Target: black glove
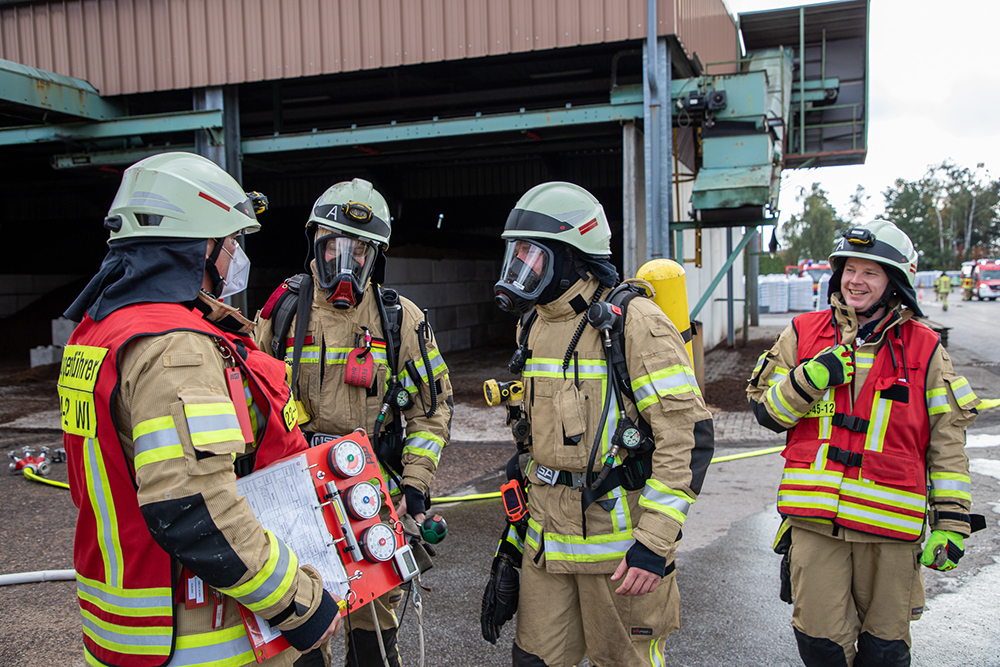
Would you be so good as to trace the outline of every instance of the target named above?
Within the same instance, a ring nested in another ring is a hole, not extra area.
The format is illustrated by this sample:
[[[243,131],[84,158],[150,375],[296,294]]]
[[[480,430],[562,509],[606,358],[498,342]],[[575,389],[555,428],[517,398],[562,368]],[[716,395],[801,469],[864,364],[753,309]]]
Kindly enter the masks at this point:
[[[403,486],[401,490],[406,500],[407,509],[406,513],[414,517],[420,514],[426,514],[426,496],[411,486]]]
[[[481,619],[483,639],[495,645],[503,624],[512,618],[518,607],[519,595],[519,576],[512,557],[501,548],[492,564],[490,578],[483,593]]]

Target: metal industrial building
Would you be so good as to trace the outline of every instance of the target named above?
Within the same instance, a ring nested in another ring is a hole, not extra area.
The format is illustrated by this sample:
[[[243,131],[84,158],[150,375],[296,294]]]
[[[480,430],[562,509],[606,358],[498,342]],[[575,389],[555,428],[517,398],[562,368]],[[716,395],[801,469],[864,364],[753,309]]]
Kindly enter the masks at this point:
[[[690,310],[702,321],[705,346],[729,339],[743,318],[744,248],[757,248],[755,229],[776,222],[781,169],[863,163],[867,144],[867,52],[869,0],[854,0],[733,16],[718,0],[0,0],[0,146],[5,176],[0,182],[0,222],[6,249],[0,282],[0,318],[32,312],[40,319],[57,315],[100,265],[108,232],[100,226],[125,166],[152,153],[179,149],[200,152],[225,166],[245,187],[267,193],[272,208],[262,216],[263,231],[247,240],[255,268],[247,305],[251,315],[281,279],[300,269],[306,246],[302,232],[311,203],[329,184],[354,177],[370,179],[389,200],[395,217],[387,283],[428,308],[444,350],[465,349],[498,338],[510,343],[513,323],[491,304],[502,249],[498,234],[518,195],[544,180],[571,180],[601,198],[612,222],[615,264],[629,277],[650,257],[670,257],[686,263]],[[27,328],[17,343],[46,346],[48,336]],[[750,253],[748,285],[755,280]]]

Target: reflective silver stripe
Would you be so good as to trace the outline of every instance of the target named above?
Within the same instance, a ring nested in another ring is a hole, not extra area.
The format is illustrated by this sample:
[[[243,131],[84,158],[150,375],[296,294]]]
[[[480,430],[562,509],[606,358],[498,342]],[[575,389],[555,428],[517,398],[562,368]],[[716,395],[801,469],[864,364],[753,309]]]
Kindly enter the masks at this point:
[[[211,634],[197,635],[190,635],[178,637],[178,643],[171,660],[166,667],[192,667],[217,664],[223,661],[245,656],[251,664],[254,660],[252,645],[243,628],[239,625],[240,635],[231,639],[218,642],[208,643],[201,637]],[[187,640],[197,639],[207,645],[193,646],[186,646]]]
[[[869,519],[879,523],[888,524],[911,530],[917,529],[923,525],[923,517],[919,518],[906,518],[898,514],[884,514],[849,506],[842,504],[838,509],[838,517],[852,517],[856,519],[861,523],[872,525],[872,521],[865,521],[862,519]]]
[[[103,545],[102,549],[104,557],[108,559],[108,570],[106,574],[106,581],[119,583],[122,576],[122,565],[118,561],[119,546],[111,529],[116,524],[117,518],[112,515],[112,510],[108,503],[113,506],[113,498],[109,489],[105,485],[105,481],[97,458],[101,456],[100,449],[94,438],[87,438],[85,444],[87,451],[86,463],[88,467],[89,483],[97,506],[94,510],[101,516],[97,526],[98,536]]]
[[[432,452],[436,457],[440,457],[442,449],[441,445],[433,440],[417,436],[406,438],[404,445],[404,451],[408,448],[412,448],[414,447]]]
[[[925,506],[925,499],[921,496],[914,498],[906,495],[895,493],[891,490],[875,488],[872,486],[859,484],[850,480],[844,480],[841,486],[841,492],[854,492],[858,497],[867,499],[876,498],[889,501],[887,504],[908,506],[917,510],[923,510]]]
[[[432,374],[435,376],[439,375],[438,369],[444,366],[444,361],[439,352],[435,351],[428,355],[430,361]],[[415,361],[417,368],[422,380],[426,383],[427,381],[427,370],[422,358]]]
[[[630,538],[605,542],[569,542],[557,541],[552,534],[546,534],[545,547],[547,556],[551,559],[556,555],[562,555],[568,557],[567,559],[585,561],[592,560],[596,557],[612,556],[625,553],[636,540]]]
[[[320,354],[319,349],[303,349],[300,356],[300,362],[315,362],[319,360]],[[293,362],[293,350],[286,351],[285,361],[290,364]]]
[[[335,351],[327,350],[326,352],[325,359],[327,364],[342,362],[346,362],[350,351]]]
[[[842,473],[813,474],[806,472],[792,472],[787,469],[782,478],[782,482],[810,482],[816,484],[839,485],[842,477]]]
[[[818,505],[827,506],[832,510],[837,510],[839,503],[838,498],[829,498],[822,495],[800,495],[779,491],[778,498],[779,503],[786,503],[800,505]]]
[[[958,491],[971,494],[971,486],[970,482],[961,481],[949,479],[937,479],[931,478],[931,486],[933,490],[938,491],[949,490]]]
[[[682,370],[650,381],[638,386],[633,385],[633,392],[637,405],[653,395],[663,393],[668,394],[673,390],[681,390],[688,388],[697,394],[697,381],[694,375],[689,372],[685,366]]]
[[[935,396],[927,398],[926,403],[927,407],[929,411],[935,408],[940,408],[948,406],[948,399],[946,393],[941,395]]]
[[[181,443],[176,428],[169,428],[156,430],[140,436],[134,439],[134,453],[136,458],[145,453],[161,448],[180,445]]]
[[[83,619],[83,626],[100,639],[110,643],[119,644],[125,647],[159,647],[166,650],[161,652],[164,654],[168,653],[173,640],[172,633],[170,627],[163,627],[167,634],[152,634],[148,632],[151,628],[143,628],[141,633],[134,634],[117,632],[101,626],[84,614]]]
[[[77,583],[78,592],[99,600],[104,605],[138,610],[158,608],[168,610],[164,613],[169,614],[172,607],[172,601],[169,595],[160,596],[148,595],[141,597],[123,596],[112,593],[102,588],[90,585],[81,581],[78,574]]]
[[[238,418],[235,414],[220,414],[216,415],[207,415],[195,416],[187,415],[186,419],[189,431],[194,440],[195,434],[233,429],[241,430]]]
[[[248,606],[262,601],[277,591],[288,573],[291,557],[291,553],[283,541],[277,540],[279,555],[277,562],[271,574],[255,589],[241,596],[236,596],[241,603]]]
[[[659,491],[653,488],[647,483],[643,490],[641,495],[649,501],[659,505],[669,507],[686,515],[691,505],[689,501],[677,496]]]
[[[770,399],[770,404],[778,410],[788,423],[797,423],[800,417],[791,412],[783,403],[783,398],[780,394],[780,387],[775,385],[769,389],[767,393],[771,394]]]
[[[529,523],[526,532],[526,541],[532,541],[536,544],[541,544],[541,536],[540,532]]]
[[[867,449],[873,451],[882,451],[883,440],[882,441],[887,424],[885,423],[890,406],[890,401],[880,397],[875,407],[875,411],[871,418],[867,434],[868,441]]]
[[[554,364],[534,362],[529,361],[526,365],[524,370],[521,376],[528,377],[535,375],[546,374],[559,375],[563,375],[563,370],[560,364]]]
[[[966,380],[965,383],[958,387],[953,384],[951,385],[952,391],[956,399],[957,403],[961,406],[968,402],[969,398],[974,396],[973,390]]]

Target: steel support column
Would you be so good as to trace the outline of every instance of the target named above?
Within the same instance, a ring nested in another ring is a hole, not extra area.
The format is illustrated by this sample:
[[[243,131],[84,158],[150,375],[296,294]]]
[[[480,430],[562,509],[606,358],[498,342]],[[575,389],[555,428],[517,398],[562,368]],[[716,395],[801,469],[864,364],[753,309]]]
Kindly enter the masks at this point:
[[[655,10],[655,0],[649,0],[648,37],[643,49],[643,64],[647,75],[643,77],[644,103],[644,126],[647,258],[671,258],[670,224],[672,211],[672,156],[670,55],[665,38],[655,38],[656,15]]]
[[[700,299],[690,313],[690,319],[695,319],[712,295],[714,291],[740,254],[752,239],[753,231],[747,233],[730,253],[726,261],[702,295]]]
[[[625,277],[634,277],[644,261],[646,254],[645,200],[644,167],[642,153],[643,139],[642,132],[634,121],[624,123],[622,130],[623,152],[623,272]]]

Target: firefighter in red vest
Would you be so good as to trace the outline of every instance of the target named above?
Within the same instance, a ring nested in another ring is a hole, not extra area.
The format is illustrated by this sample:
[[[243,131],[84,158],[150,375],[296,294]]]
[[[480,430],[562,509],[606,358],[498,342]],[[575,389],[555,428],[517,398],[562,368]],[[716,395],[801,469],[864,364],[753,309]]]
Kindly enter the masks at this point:
[[[970,477],[964,448],[966,429],[975,421],[978,400],[965,378],[957,376],[935,332],[912,319],[921,313],[913,289],[918,257],[909,238],[891,222],[878,220],[847,230],[831,255],[830,309],[797,316],[758,362],[748,386],[748,397],[758,422],[776,432],[787,432],[783,475],[778,494],[778,511],[784,518],[774,549],[784,554],[782,599],[794,603],[792,624],[801,658],[808,667],[842,665],[896,667],[910,664],[910,622],[919,619],[924,607],[924,586],[919,564],[938,570],[952,570],[964,553],[963,539],[970,535]]]
[[[237,491],[236,478],[307,447],[298,426],[283,363],[257,350],[250,336],[253,324],[219,299],[245,289],[250,264],[237,241],[239,234],[258,231],[257,205],[226,172],[202,156],[171,152],[143,160],[126,170],[104,225],[111,231],[109,250],[100,270],[65,314],[79,323],[65,350],[58,385],[73,501],[79,508],[74,553],[87,663],[129,667],[199,664],[232,667],[257,663],[236,603],[245,606],[282,633],[296,650],[286,650],[265,663],[284,666],[340,631],[337,600],[323,589],[321,576],[272,533],[262,527]]]

